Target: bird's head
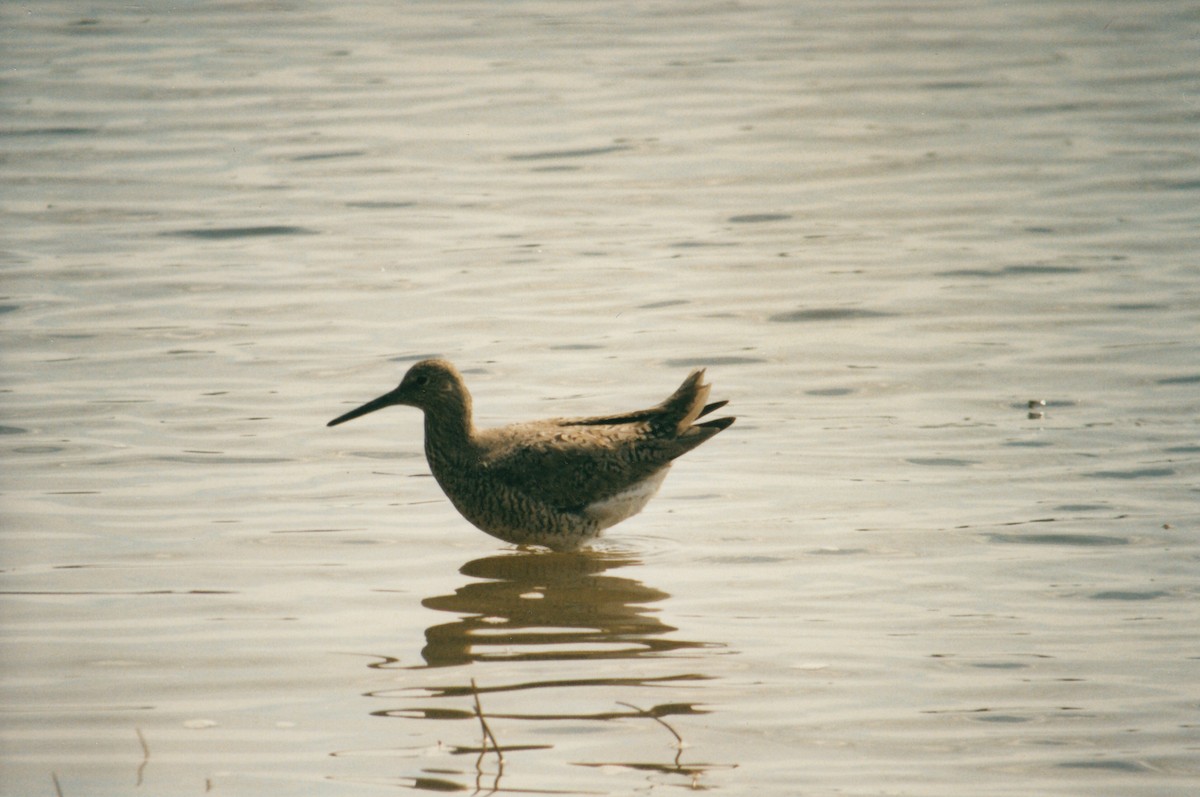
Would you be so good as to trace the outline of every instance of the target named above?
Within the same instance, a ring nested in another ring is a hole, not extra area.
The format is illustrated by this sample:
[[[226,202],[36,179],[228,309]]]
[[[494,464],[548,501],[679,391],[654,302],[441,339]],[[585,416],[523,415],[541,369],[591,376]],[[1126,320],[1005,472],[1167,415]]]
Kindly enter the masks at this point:
[[[463,405],[469,413],[470,399],[460,374],[450,362],[442,359],[426,359],[413,364],[395,389],[330,421],[326,426],[334,426],[388,406],[401,405],[417,407],[427,412],[448,406],[458,407]]]

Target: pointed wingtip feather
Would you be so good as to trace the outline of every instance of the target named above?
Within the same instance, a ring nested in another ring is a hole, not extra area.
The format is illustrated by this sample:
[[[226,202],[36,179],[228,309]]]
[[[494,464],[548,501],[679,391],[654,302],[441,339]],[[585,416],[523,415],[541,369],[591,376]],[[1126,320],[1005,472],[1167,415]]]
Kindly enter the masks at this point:
[[[737,420],[735,415],[730,417],[719,418],[696,424],[697,427],[710,428],[721,431],[732,425]]]
[[[676,428],[676,433],[682,435],[690,428],[696,426],[715,430],[709,434],[714,434],[726,428],[734,422],[734,418],[720,418],[696,424],[697,420],[727,405],[729,400],[722,400],[706,404],[712,385],[702,382],[706,369],[698,368],[693,370],[670,399],[663,405],[669,405],[676,402],[686,402],[687,410],[681,418]]]

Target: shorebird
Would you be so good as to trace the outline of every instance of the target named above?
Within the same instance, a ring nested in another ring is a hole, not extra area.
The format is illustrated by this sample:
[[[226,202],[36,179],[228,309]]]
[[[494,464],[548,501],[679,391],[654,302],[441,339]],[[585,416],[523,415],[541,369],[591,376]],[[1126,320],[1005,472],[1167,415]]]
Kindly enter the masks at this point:
[[[548,419],[480,430],[473,424],[471,396],[459,372],[445,359],[429,359],[416,362],[393,390],[328,422],[331,427],[391,405],[413,406],[424,411],[425,451],[430,469],[439,485],[462,516],[485,533],[518,546],[538,545],[561,551],[577,549],[599,536],[603,530],[638,513],[657,491],[673,461],[731,425],[736,418],[724,417],[696,423],[698,419],[727,404],[727,400],[705,404],[711,386],[702,382],[704,369],[695,369],[669,398],[649,409],[606,416]]]

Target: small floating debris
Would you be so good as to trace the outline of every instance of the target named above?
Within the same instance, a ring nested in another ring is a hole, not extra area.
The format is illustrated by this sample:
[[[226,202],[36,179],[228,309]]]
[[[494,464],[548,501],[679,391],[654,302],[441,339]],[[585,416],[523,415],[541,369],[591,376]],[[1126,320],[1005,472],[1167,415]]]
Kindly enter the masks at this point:
[[[1046,406],[1046,401],[1043,399],[1032,399],[1027,402],[1028,412],[1027,417],[1032,420],[1044,419],[1045,415],[1044,409]]]
[[[219,723],[211,719],[197,718],[187,720],[182,723],[184,728],[196,730],[208,729],[210,728],[217,727]]]

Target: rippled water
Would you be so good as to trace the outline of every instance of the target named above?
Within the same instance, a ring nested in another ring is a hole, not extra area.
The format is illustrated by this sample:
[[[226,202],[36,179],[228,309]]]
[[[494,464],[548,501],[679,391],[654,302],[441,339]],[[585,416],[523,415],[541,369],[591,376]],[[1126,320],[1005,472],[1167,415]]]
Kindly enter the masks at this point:
[[[1200,774],[1199,496],[1200,492],[1200,172],[1196,8],[1175,2],[559,4],[49,3],[0,6],[2,497],[0,789],[5,794],[350,794],[438,791],[616,794],[694,787],[739,794],[1190,795]],[[618,411],[655,403],[701,364],[740,421],[676,465],[660,496],[588,554],[532,554],[510,550],[462,521],[426,474],[416,411],[396,409],[329,430],[325,421],[392,386],[410,361],[436,352],[465,371],[481,423]]]

